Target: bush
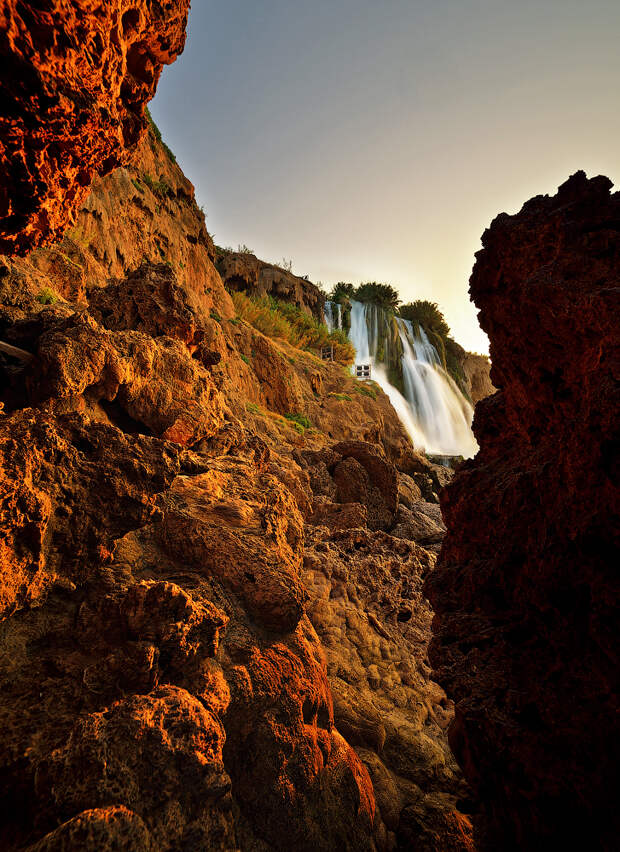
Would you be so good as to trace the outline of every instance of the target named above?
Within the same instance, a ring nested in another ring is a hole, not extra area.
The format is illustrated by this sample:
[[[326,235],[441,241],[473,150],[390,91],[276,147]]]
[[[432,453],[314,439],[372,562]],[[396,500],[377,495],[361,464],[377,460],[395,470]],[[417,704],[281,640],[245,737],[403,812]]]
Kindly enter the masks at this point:
[[[238,315],[259,331],[272,338],[285,340],[297,348],[312,348],[317,349],[325,345],[334,344],[334,357],[338,362],[349,365],[353,363],[355,356],[355,349],[342,331],[329,332],[326,325],[291,303],[283,302],[271,297],[250,297],[242,292],[233,292],[231,296]]]
[[[221,317],[217,311],[211,308],[210,313],[210,318],[220,323],[222,322],[222,318]]]
[[[306,429],[311,428],[311,423],[307,417],[298,413],[291,413],[283,415],[287,419],[299,434],[303,435]]]
[[[152,192],[162,198],[163,198],[169,195],[173,195],[173,190],[165,180],[158,181],[153,179],[149,173],[143,173],[142,177],[144,182]]]
[[[337,399],[339,401],[345,401],[352,402],[352,397],[345,393],[341,393],[331,392],[328,393],[328,397]]]
[[[249,366],[250,365],[250,361],[248,357],[244,354],[241,354],[240,356],[243,361]]]
[[[36,299],[40,304],[45,305],[51,305],[58,301],[58,298],[54,291],[46,287],[41,289],[36,297]]]

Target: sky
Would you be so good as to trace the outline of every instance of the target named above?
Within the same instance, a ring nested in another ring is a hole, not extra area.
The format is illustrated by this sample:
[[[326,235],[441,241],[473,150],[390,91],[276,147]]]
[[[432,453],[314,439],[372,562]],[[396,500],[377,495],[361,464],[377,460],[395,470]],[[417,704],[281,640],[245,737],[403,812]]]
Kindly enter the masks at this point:
[[[553,192],[577,168],[620,182],[620,0],[273,0],[193,0],[185,52],[163,74],[150,111],[205,208],[208,229],[218,246],[248,245],[260,258],[271,262],[292,261],[293,271],[329,288],[338,281],[379,281],[393,284],[405,302],[420,298],[438,302],[457,341],[471,351],[489,351],[468,295],[468,281],[483,231],[499,212],[515,213],[531,196]]]

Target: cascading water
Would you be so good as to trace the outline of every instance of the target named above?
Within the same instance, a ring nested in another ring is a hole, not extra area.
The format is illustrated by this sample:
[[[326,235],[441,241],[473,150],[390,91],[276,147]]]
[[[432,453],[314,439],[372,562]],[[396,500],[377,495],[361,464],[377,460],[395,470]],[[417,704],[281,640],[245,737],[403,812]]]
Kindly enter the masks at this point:
[[[349,337],[356,350],[356,364],[372,364],[372,375],[388,396],[415,446],[431,454],[473,456],[478,448],[471,429],[473,409],[454,381],[443,368],[436,349],[430,342],[423,328],[416,334],[410,322],[396,317],[396,331],[402,348],[401,365],[404,396],[389,379],[386,366],[389,362],[393,344],[392,335],[394,319],[377,305],[351,301],[351,325]]]
[[[325,309],[324,311],[326,324],[330,333],[336,329],[342,328],[342,309],[341,304],[327,300],[325,303]]]

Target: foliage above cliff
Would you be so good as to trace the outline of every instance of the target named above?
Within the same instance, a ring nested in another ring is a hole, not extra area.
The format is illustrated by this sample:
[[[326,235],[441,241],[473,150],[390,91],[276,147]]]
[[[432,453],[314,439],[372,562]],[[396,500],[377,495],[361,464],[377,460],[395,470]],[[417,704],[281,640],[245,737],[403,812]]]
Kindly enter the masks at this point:
[[[350,300],[377,304],[388,310],[396,310],[401,301],[398,292],[389,284],[373,282],[362,283],[356,287],[353,284],[344,282],[339,282],[334,287],[329,297],[331,301],[340,302]]]
[[[344,332],[338,329],[330,333],[326,325],[313,317],[292,303],[283,302],[272,297],[250,297],[240,291],[231,294],[238,316],[268,337],[283,339],[298,348],[318,349],[323,346],[332,344],[334,348],[334,359],[343,364],[350,365],[354,362],[355,350]]]

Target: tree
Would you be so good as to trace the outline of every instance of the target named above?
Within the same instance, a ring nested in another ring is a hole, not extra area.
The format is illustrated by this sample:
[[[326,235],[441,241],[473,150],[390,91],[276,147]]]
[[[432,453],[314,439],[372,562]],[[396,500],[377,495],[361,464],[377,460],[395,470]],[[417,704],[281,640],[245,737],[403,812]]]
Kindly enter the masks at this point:
[[[359,301],[377,304],[387,309],[396,310],[401,301],[398,292],[390,285],[382,283],[372,282],[360,284],[354,293],[353,298]]]
[[[426,300],[418,300],[401,306],[399,313],[401,317],[421,326],[427,331],[433,332],[441,337],[445,340],[450,336],[450,329],[442,313],[437,304]]]

